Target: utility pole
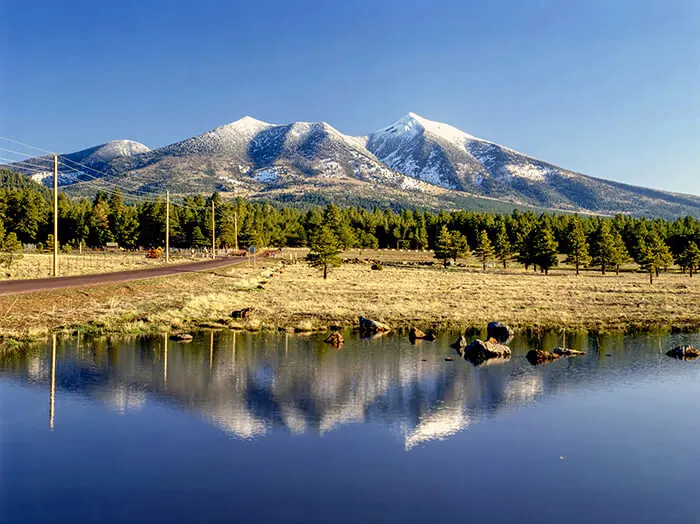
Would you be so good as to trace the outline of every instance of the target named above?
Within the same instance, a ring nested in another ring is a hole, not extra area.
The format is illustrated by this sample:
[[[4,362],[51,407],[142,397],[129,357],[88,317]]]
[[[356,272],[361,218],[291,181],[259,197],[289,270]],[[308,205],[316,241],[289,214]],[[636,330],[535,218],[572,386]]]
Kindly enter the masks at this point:
[[[237,213],[237,209],[234,213],[234,217],[235,235],[235,250],[237,253],[239,248],[238,245],[238,226]]]
[[[170,211],[170,204],[169,191],[166,191],[166,219],[165,242],[165,247],[166,263],[169,263],[169,233]]]
[[[212,259],[215,259],[215,205],[213,199],[212,202],[212,214],[211,212],[212,218],[212,225],[211,223],[212,231]]]
[[[54,154],[53,187],[53,210],[54,220],[53,227],[54,225],[53,238],[53,268],[52,273],[54,277],[58,277],[58,158],[56,154]]]

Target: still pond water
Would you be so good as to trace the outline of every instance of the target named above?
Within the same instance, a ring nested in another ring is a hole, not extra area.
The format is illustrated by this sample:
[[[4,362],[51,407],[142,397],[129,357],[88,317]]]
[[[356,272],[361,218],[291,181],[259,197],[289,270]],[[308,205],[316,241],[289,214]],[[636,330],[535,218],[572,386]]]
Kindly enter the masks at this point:
[[[678,343],[700,344],[700,335],[569,338],[568,346],[587,351],[587,355],[534,367],[523,357],[529,346],[555,347],[561,341],[553,335],[541,341],[515,340],[513,358],[504,364],[475,367],[448,347],[454,336],[413,346],[400,334],[363,342],[349,334],[342,350],[327,348],[322,336],[251,335],[220,332],[199,334],[191,344],[143,338],[59,339],[53,361],[51,344],[0,358],[0,520],[11,522],[459,522],[700,522],[700,362],[675,361],[663,353]]]

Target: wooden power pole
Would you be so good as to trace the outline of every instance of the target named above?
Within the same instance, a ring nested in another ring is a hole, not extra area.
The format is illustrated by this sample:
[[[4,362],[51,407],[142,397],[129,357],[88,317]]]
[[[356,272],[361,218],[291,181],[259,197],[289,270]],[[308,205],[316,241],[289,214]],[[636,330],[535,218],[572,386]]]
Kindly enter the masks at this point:
[[[213,199],[212,202],[212,214],[211,212],[212,217],[212,221],[211,225],[212,229],[212,259],[215,259],[215,205]]]
[[[54,154],[53,185],[53,260],[52,273],[54,277],[58,276],[58,158],[56,154]]]
[[[165,247],[166,263],[169,263],[169,233],[170,211],[170,204],[169,191],[166,191],[166,219],[165,242]]]
[[[234,213],[234,217],[235,235],[235,250],[237,253],[239,248],[238,245],[238,226],[237,213],[237,209]]]

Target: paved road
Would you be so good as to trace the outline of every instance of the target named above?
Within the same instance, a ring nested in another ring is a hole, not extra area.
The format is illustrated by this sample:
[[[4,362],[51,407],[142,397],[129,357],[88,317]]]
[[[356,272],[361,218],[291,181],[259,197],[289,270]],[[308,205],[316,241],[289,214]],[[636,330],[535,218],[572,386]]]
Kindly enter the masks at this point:
[[[25,280],[10,280],[0,282],[0,295],[8,295],[69,288],[88,286],[109,283],[122,282],[183,274],[217,269],[222,267],[247,261],[247,257],[223,257],[214,260],[156,267],[147,269],[132,270],[108,273]]]

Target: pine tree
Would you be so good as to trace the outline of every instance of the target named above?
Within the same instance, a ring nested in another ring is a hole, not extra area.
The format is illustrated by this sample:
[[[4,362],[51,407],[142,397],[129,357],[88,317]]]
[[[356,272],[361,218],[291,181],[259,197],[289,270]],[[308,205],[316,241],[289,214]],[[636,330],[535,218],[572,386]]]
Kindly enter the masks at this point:
[[[534,250],[534,245],[535,229],[528,224],[516,233],[516,242],[515,247],[518,254],[514,257],[518,262],[523,264],[526,270],[528,270],[530,265],[536,264],[536,254]]]
[[[434,257],[443,261],[444,267],[447,268],[448,262],[452,254],[451,246],[452,242],[452,237],[446,225],[443,225],[437,237],[434,252]]]
[[[114,238],[110,229],[109,218],[110,209],[106,200],[98,197],[93,207],[90,223],[90,243],[95,247],[102,247],[108,242],[112,242]]]
[[[342,263],[338,256],[341,250],[339,242],[334,232],[326,225],[322,225],[311,238],[310,251],[306,258],[310,265],[314,267],[323,267],[323,279],[327,278],[328,267],[337,267]]]
[[[482,264],[483,270],[486,270],[486,266],[489,260],[493,258],[495,254],[494,248],[487,234],[486,230],[482,230],[479,235],[476,248],[474,253],[481,262]]]
[[[458,231],[454,231],[451,235],[451,257],[456,264],[456,262],[458,257],[462,257],[468,254],[470,250],[468,243],[467,238]]]
[[[679,264],[688,269],[691,278],[700,265],[700,249],[695,242],[690,242],[688,245],[679,257]]]
[[[459,231],[449,232],[447,226],[443,225],[437,237],[434,252],[434,257],[443,261],[444,267],[447,268],[448,262],[451,258],[456,262],[457,258],[465,255],[469,250],[469,246],[466,238]]]
[[[660,268],[667,267],[673,263],[672,256],[668,247],[656,232],[648,234],[646,239],[640,239],[638,243],[637,256],[637,262],[642,269],[649,273],[650,280],[650,284],[653,284],[653,279],[654,275],[659,276]]]
[[[585,233],[579,218],[575,217],[570,223],[567,233],[567,242],[569,247],[568,252],[568,256],[565,262],[568,264],[574,264],[577,277],[579,274],[579,268],[582,266],[587,266],[591,260]]]
[[[623,239],[621,234],[619,231],[615,231],[614,236],[613,234],[615,247],[614,260],[616,272],[616,275],[619,275],[620,266],[630,261],[630,257]]]
[[[591,246],[592,256],[592,264],[601,268],[602,275],[606,275],[606,269],[617,266],[618,256],[614,237],[610,231],[608,221],[601,221],[599,226],[592,236]]]
[[[208,241],[202,232],[200,226],[195,226],[192,232],[192,238],[191,242],[193,246],[198,247],[203,247],[208,245]]]
[[[507,263],[510,258],[512,253],[512,249],[507,233],[506,229],[505,224],[502,224],[498,234],[496,238],[495,245],[495,252],[496,258],[503,263],[503,268],[506,269],[507,267]]]
[[[13,232],[9,232],[4,238],[0,247],[0,266],[5,267],[7,271],[10,271],[15,262],[22,258],[22,245],[17,238],[16,234]]]
[[[654,273],[657,269],[657,261],[653,250],[645,241],[639,241],[637,248],[637,258],[636,260],[641,269],[649,273],[649,283],[653,285],[653,279]]]
[[[655,269],[656,276],[658,277],[660,269],[663,268],[666,272],[673,263],[673,257],[668,246],[661,238],[658,234],[653,234],[650,242],[649,243],[654,253],[657,263]]]
[[[416,249],[421,250],[428,248],[428,235],[425,218],[422,213],[417,217],[416,224],[416,230],[414,238],[415,244]]]
[[[323,223],[331,229],[337,239],[338,242],[341,249],[347,249],[357,245],[357,238],[352,228],[344,215],[338,207],[330,203],[325,209]]]
[[[540,223],[534,231],[533,240],[534,262],[547,276],[550,268],[558,265],[558,244],[556,241],[552,230],[547,223]]]

